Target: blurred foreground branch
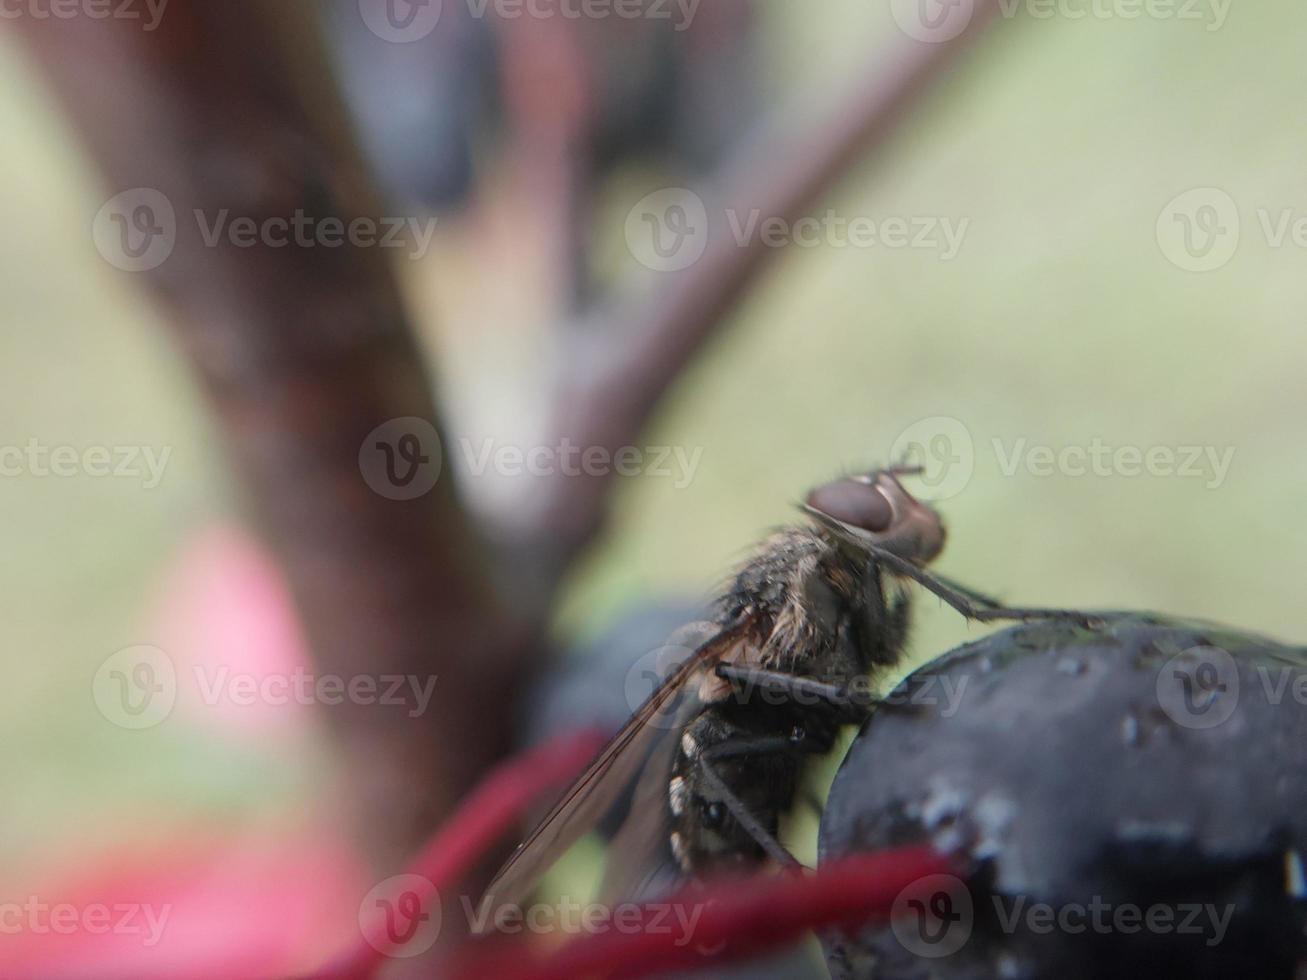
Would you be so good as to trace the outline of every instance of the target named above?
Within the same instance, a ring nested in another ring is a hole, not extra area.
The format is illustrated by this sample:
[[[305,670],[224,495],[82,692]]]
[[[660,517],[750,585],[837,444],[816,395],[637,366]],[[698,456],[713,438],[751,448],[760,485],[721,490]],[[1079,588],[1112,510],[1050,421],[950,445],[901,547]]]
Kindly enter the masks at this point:
[[[114,194],[155,192],[151,211],[127,210],[123,234],[133,234],[136,216],[163,223],[162,211],[175,211],[176,246],[158,267],[142,273],[204,385],[256,517],[281,562],[305,623],[319,672],[346,678],[406,675],[425,685],[435,676],[433,700],[425,707],[346,704],[325,708],[345,757],[345,774],[379,867],[396,868],[510,741],[507,711],[528,656],[524,628],[500,607],[476,558],[483,553],[447,479],[414,500],[394,500],[372,489],[360,473],[360,450],[371,431],[391,419],[416,416],[439,427],[426,374],[384,252],[367,247],[277,247],[266,239],[238,247],[232,235],[205,234],[221,221],[280,221],[299,213],[342,221],[380,215],[321,51],[311,8],[298,0],[174,0],[154,33],[131,20],[77,18],[17,22]]]

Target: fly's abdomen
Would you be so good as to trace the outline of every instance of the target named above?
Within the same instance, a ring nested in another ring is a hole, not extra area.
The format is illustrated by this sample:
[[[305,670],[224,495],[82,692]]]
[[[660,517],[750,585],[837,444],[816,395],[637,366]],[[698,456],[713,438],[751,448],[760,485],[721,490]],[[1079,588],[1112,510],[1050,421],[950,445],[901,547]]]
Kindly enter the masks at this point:
[[[751,869],[765,860],[766,854],[755,833],[744,824],[753,820],[764,832],[775,839],[780,815],[792,806],[802,758],[793,751],[776,751],[773,733],[750,729],[731,721],[721,709],[709,709],[683,730],[669,781],[667,800],[671,815],[670,845],[677,864],[685,873],[699,878],[715,872]],[[758,746],[770,744],[769,750],[759,751]]]

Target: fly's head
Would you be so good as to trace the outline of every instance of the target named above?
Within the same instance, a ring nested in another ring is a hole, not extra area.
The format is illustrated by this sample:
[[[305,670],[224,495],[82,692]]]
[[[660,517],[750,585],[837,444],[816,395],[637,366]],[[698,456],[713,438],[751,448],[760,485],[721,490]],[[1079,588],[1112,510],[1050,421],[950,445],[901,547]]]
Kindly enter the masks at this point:
[[[842,478],[820,486],[809,493],[802,508],[817,524],[821,532],[843,552],[865,561],[878,549],[923,566],[933,560],[943,548],[946,532],[939,514],[912,496],[902,485],[898,476],[911,474],[914,470],[895,468]]]
[[[832,576],[832,581],[850,604],[863,641],[859,645],[863,666],[896,664],[905,648],[909,624],[910,594],[900,574],[881,575],[887,555],[923,567],[942,551],[946,533],[940,516],[930,507],[914,498],[898,479],[914,470],[890,469],[835,480],[810,491],[801,509],[817,524],[813,532],[831,545],[832,567],[845,570]]]

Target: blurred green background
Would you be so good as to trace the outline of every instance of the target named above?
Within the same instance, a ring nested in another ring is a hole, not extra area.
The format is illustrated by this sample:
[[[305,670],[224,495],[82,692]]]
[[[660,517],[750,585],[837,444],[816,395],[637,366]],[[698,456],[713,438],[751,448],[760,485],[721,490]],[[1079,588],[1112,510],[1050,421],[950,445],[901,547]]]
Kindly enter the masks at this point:
[[[667,479],[620,480],[612,534],[571,583],[557,628],[563,638],[591,634],[630,604],[667,592],[707,592],[808,487],[841,470],[885,462],[898,435],[918,420],[945,415],[963,422],[976,446],[975,472],[960,493],[940,505],[952,531],[941,570],[1021,603],[1144,608],[1212,618],[1293,640],[1307,638],[1307,621],[1290,588],[1307,536],[1300,518],[1307,468],[1301,453],[1307,250],[1267,242],[1256,214],[1307,216],[1307,129],[1301,117],[1307,7],[1277,0],[1235,6],[1217,31],[1208,20],[1004,18],[923,105],[883,155],[844,179],[828,204],[843,216],[946,216],[971,222],[959,255],[945,263],[931,249],[792,248],[678,386],[642,443],[704,449],[694,481],[679,490]],[[110,190],[99,185],[12,37],[0,36],[0,177],[1,445],[126,443],[174,447],[164,481],[154,490],[114,479],[0,477],[0,526],[4,530],[0,776],[8,797],[0,816],[0,871],[28,867],[52,854],[167,830],[176,819],[230,825],[272,819],[316,794],[324,762],[316,744],[278,755],[179,726],[134,733],[107,726],[91,702],[90,676],[111,651],[143,642],[143,608],[190,533],[240,513],[239,498],[185,366],[137,283],[98,258],[88,229]],[[538,389],[545,328],[530,315],[531,301],[482,302],[522,271],[470,261],[452,225],[429,260],[400,269],[417,311],[440,316],[431,332],[453,425],[493,432]],[[765,105],[811,106],[863,73],[897,33],[887,5],[828,0],[819,7],[767,0]],[[1087,447],[1096,438],[1109,445],[1234,447],[1233,465],[1217,488],[1203,478],[1004,474],[992,443]],[[1238,203],[1243,239],[1229,263],[1205,274],[1181,270],[1160,249],[1155,225],[1170,200],[1193,187],[1219,187]],[[923,598],[913,656],[926,658],[981,632]],[[623,194],[603,222],[618,266],[634,265],[620,248]]]

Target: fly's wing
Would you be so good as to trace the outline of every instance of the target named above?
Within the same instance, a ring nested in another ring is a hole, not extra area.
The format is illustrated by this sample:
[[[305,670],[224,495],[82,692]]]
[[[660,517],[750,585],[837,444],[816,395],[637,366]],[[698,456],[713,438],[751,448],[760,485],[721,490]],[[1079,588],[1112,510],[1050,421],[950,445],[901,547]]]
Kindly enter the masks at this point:
[[[611,905],[621,901],[651,901],[669,892],[684,880],[685,874],[673,858],[669,844],[670,829],[669,782],[681,732],[707,706],[718,702],[729,692],[729,683],[712,674],[717,664],[756,664],[758,653],[765,644],[770,625],[760,617],[747,613],[743,628],[715,639],[710,657],[700,663],[698,671],[685,679],[684,686],[689,687],[675,731],[676,738],[666,738],[656,745],[639,778],[628,813],[609,846],[599,900]]]
[[[721,630],[695,649],[647,699],[496,875],[486,891],[490,907],[522,903],[540,876],[581,837],[594,828],[641,772],[652,755],[665,755],[660,746],[673,746],[685,722],[701,707],[699,678],[721,661],[734,659],[734,648],[750,639],[750,620],[744,619]],[[644,804],[638,792],[632,804],[632,811]]]
[[[670,860],[668,794],[669,778],[677,747],[676,738],[665,738],[654,750],[637,783],[629,811],[608,848],[599,899],[609,905],[623,901],[645,901],[669,890],[681,877],[681,870]]]

